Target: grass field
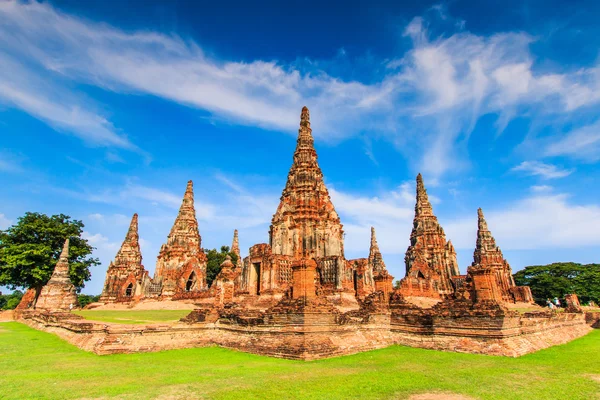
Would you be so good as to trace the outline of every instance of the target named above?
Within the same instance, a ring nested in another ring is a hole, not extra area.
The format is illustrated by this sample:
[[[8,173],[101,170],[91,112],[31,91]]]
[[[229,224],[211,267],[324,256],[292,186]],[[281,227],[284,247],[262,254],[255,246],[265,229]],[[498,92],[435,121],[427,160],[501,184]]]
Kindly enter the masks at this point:
[[[283,360],[242,353],[215,347],[166,351],[157,353],[99,356],[82,351],[53,335],[35,330],[16,322],[0,323],[0,399],[27,399],[40,398],[63,399],[154,399],[271,399],[294,398],[311,399],[380,398],[401,399],[420,393],[460,394],[479,399],[600,399],[600,331],[596,330],[584,337],[568,344],[548,349],[516,359],[434,351],[397,346],[355,355],[311,362]]]
[[[128,324],[138,324],[157,323],[174,322],[188,315],[192,311],[188,310],[77,310],[72,313],[82,316],[86,319],[104,322]]]

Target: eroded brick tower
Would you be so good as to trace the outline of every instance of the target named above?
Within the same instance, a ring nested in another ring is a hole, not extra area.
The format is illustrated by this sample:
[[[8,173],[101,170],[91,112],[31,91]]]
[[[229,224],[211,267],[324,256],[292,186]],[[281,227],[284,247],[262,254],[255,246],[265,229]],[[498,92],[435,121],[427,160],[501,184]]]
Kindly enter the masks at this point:
[[[281,196],[279,206],[273,216],[269,232],[269,243],[258,244],[251,247],[248,256],[244,260],[241,289],[251,294],[280,296],[290,289],[293,280],[292,265],[303,259],[312,259],[316,262],[317,286],[322,293],[343,292],[351,292],[354,296],[353,271],[344,258],[343,229],[340,219],[332,203],[323,179],[323,174],[318,164],[310,122],[309,109],[303,106],[301,113],[300,126],[292,165],[289,171],[286,184]]]
[[[194,205],[193,183],[189,180],[180,209],[166,242],[161,248],[158,256],[153,286],[161,286],[160,296],[165,297],[172,297],[176,295],[182,295],[187,292],[196,292],[206,289],[206,266],[207,258],[201,247],[201,240]]]
[[[333,256],[343,257],[344,253],[343,244],[343,229],[323,180],[323,174],[318,164],[312,133],[308,108],[303,107],[302,111],[298,138],[292,166],[288,174],[287,182],[282,194],[280,203],[272,219],[269,235],[269,241],[273,254],[284,255],[298,257],[305,255],[311,258],[317,258]]]
[[[74,307],[78,306],[76,290],[70,279],[69,272],[69,240],[67,237],[57,263],[50,279],[42,289],[36,303],[35,308],[37,309],[53,311],[67,311]]]
[[[410,244],[405,255],[406,275],[401,282],[401,293],[406,296],[414,296],[442,298],[453,293],[452,277],[460,275],[455,251],[450,241],[446,241],[445,234],[434,213],[425,188],[421,174],[418,174],[416,182],[416,197],[415,214],[412,231],[410,237]]]
[[[110,264],[107,271],[104,287],[99,302],[128,301],[139,298],[142,294],[141,289],[141,285],[146,272],[142,263],[142,256],[139,243],[138,224],[138,215],[136,212],[133,216],[126,236],[121,246],[114,259]]]
[[[468,269],[468,278],[471,289],[471,296],[475,301],[514,302],[534,302],[529,287],[520,287],[516,286],[512,275],[512,271],[510,266],[503,256],[502,252],[496,243],[494,238],[489,230],[481,208],[478,208],[478,226],[476,247],[473,256],[473,263]]]

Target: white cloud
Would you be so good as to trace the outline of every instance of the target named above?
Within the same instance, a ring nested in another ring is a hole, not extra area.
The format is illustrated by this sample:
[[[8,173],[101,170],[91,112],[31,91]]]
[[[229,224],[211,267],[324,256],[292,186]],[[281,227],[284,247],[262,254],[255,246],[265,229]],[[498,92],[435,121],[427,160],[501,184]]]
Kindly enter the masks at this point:
[[[47,123],[60,131],[65,131],[82,139],[91,144],[103,146],[114,146],[131,150],[140,151],[125,136],[118,134],[114,126],[105,118],[99,114],[89,111],[94,108],[90,102],[66,90],[61,86],[51,82],[51,80],[42,80],[37,74],[24,64],[16,61],[0,51],[0,63],[2,67],[0,71],[0,102],[12,105]],[[0,15],[2,15],[2,7],[4,3],[0,3]],[[2,25],[0,25],[0,39],[2,36]]]
[[[0,39],[25,68],[9,68],[10,73],[0,73],[1,96],[4,100],[59,128],[98,144],[129,148],[135,146],[88,102],[71,94],[68,81],[83,82],[121,93],[150,94],[211,112],[213,117],[245,124],[293,132],[297,127],[299,108],[306,103],[311,109],[315,135],[329,141],[365,133],[381,134],[401,150],[413,165],[429,175],[433,181],[451,169],[458,171],[468,166],[467,140],[481,115],[498,114],[497,128],[501,132],[514,117],[526,111],[532,117],[553,114],[564,115],[600,102],[600,73],[597,67],[581,68],[574,72],[540,73],[534,69],[535,59],[529,45],[536,39],[525,33],[498,33],[487,37],[465,32],[432,39],[425,27],[427,22],[421,16],[412,20],[404,31],[413,41],[413,49],[388,63],[384,73],[370,83],[342,80],[314,67],[319,62],[285,64],[274,61],[256,60],[249,62],[223,60],[207,55],[197,43],[176,36],[144,31],[130,32],[63,13],[46,3],[0,2]],[[26,77],[39,74],[39,82],[32,86]],[[575,150],[581,140],[576,140],[570,145]],[[549,148],[548,154],[557,154],[557,150]],[[374,61],[377,68],[382,61]]]
[[[563,137],[549,144],[546,148],[545,152],[547,156],[560,156],[562,155],[593,162],[600,160],[600,119],[594,123],[590,125],[575,129],[568,133]]]
[[[5,216],[5,214],[0,213],[0,230],[5,230],[12,225],[13,221],[9,219]]]
[[[508,250],[525,250],[551,248],[572,248],[600,245],[600,237],[597,232],[600,221],[600,207],[594,204],[582,205],[572,204],[566,194],[543,194],[539,193],[508,205],[503,209],[496,209],[484,210],[488,226],[500,248]],[[472,215],[461,218],[445,224],[447,236],[452,239],[455,246],[462,249],[474,249],[476,240],[477,216],[475,210]]]
[[[96,213],[88,215],[88,217],[90,220],[99,221],[104,221],[104,217],[103,215],[98,213]]]
[[[545,179],[551,179],[562,178],[568,176],[574,172],[574,170],[561,168],[554,165],[541,162],[537,161],[523,161],[522,163],[512,168],[511,171],[518,172],[522,172],[525,174],[533,176],[539,176]]]
[[[95,249],[93,253],[95,257],[98,257],[102,260],[112,260],[120,247],[120,243],[118,242],[110,241],[109,238],[100,233],[91,234],[90,232],[84,231],[82,233],[82,238],[86,239]]]
[[[543,193],[551,192],[553,189],[553,187],[548,185],[534,185],[530,187],[530,188],[532,192]]]
[[[349,115],[336,117],[336,110],[354,110],[377,109],[386,101],[388,91],[382,84],[368,85],[357,82],[344,82],[319,71],[308,73],[271,61],[235,62],[218,60],[207,56],[197,44],[175,36],[148,32],[128,33],[112,27],[91,22],[61,13],[47,4],[9,2],[0,3],[0,14],[5,22],[0,25],[0,36],[13,51],[40,64],[47,70],[116,91],[151,94],[212,112],[217,116],[246,124],[292,131],[297,127],[299,111],[304,103],[314,108],[313,119],[320,127],[319,135],[341,135],[345,132],[335,130],[333,122],[345,122]]]

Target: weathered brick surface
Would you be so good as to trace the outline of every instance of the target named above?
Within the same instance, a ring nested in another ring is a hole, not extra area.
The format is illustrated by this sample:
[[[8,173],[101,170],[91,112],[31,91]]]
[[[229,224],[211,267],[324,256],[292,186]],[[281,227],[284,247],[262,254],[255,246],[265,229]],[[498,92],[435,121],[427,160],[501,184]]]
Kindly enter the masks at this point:
[[[585,315],[585,319],[587,324],[593,328],[600,329],[600,312],[586,312]]]
[[[127,234],[114,260],[109,265],[102,293],[99,301],[103,303],[116,302],[127,302],[140,299],[143,294],[143,286],[144,278],[147,274],[142,263],[142,256],[139,243],[138,224],[138,215],[134,213]]]
[[[201,240],[194,205],[193,183],[189,180],[180,209],[166,242],[161,248],[158,256],[153,283],[161,285],[160,298],[168,298],[189,292],[200,293],[206,290],[206,266],[207,258],[201,247]]]
[[[308,110],[305,106],[301,113],[297,144],[291,168],[269,231],[269,242],[251,246],[248,257],[234,264],[228,256],[210,289],[205,286],[206,257],[201,248],[201,239],[195,214],[192,181],[188,184],[178,215],[165,244],[161,247],[154,280],[143,269],[135,214],[125,240],[108,272],[102,301],[119,303],[134,300],[137,305],[194,303],[198,308],[176,324],[122,325],[86,321],[63,312],[18,311],[17,317],[35,327],[53,332],[82,348],[101,354],[158,350],[215,345],[271,356],[306,360],[345,354],[397,344],[442,350],[512,356],[517,356],[579,337],[598,324],[598,317],[581,313],[574,296],[568,299],[566,313],[534,312],[522,315],[507,308],[508,302],[532,302],[530,288],[515,286],[509,266],[488,229],[480,209],[474,260],[466,275],[460,275],[454,249],[435,216],[420,174],[417,178],[415,215],[406,258],[406,274],[398,290],[392,287],[393,278],[386,268],[372,227],[369,257],[346,261],[344,253],[343,227],[332,203],[317,161]],[[231,251],[240,256],[238,230],[234,234]],[[136,283],[133,293],[126,289]],[[25,296],[35,300],[35,293]]]
[[[207,308],[194,311],[180,323],[173,324],[133,325],[106,324],[83,320],[68,313],[45,313],[27,310],[21,314],[22,321],[33,327],[54,333],[83,349],[100,354],[124,353],[216,345],[269,356],[308,360],[347,354],[398,344],[440,350],[509,356],[515,357],[554,345],[564,343],[591,331],[582,313],[534,313],[522,316],[493,305],[488,309],[482,306],[457,312],[445,313],[442,306],[439,310],[420,310],[414,306],[396,307],[391,311],[362,308],[361,310],[342,313],[318,298],[313,302],[284,300],[267,312],[249,312],[234,305],[223,309]]]
[[[476,247],[474,253],[474,260],[472,265],[468,269],[466,281],[472,297],[474,301],[519,302],[533,303],[533,299],[530,288],[526,287],[516,287],[510,266],[504,258],[500,249],[496,244],[495,240],[489,230],[481,208],[478,208],[478,227]]]
[[[453,294],[454,290],[451,277],[459,275],[459,270],[455,251],[451,242],[446,240],[445,233],[434,214],[420,173],[417,177],[415,214],[412,231],[410,237],[410,244],[405,255],[406,275],[401,281],[400,290],[404,296],[416,296],[421,297],[444,298]]]
[[[50,280],[41,290],[39,295],[35,304],[35,309],[56,310],[69,310],[78,306],[76,291],[74,286],[71,282],[69,275],[69,266],[68,262],[69,248],[69,239],[66,239],[61,253]]]

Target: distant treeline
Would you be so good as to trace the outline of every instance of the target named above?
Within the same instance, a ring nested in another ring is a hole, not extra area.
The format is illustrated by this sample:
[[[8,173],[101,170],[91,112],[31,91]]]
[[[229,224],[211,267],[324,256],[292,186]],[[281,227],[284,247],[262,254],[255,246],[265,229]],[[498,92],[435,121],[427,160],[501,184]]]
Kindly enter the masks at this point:
[[[0,310],[10,310],[15,309],[21,300],[23,296],[23,292],[18,290],[14,290],[11,294],[0,294]],[[100,295],[94,295],[78,294],[78,300],[79,306],[82,308],[91,303],[98,301]]]
[[[530,286],[534,297],[535,301],[541,304],[545,304],[546,299],[555,297],[562,298],[567,294],[575,293],[579,296],[580,302],[584,305],[593,302],[597,305],[600,304],[600,264],[582,264],[570,262],[561,262],[547,265],[529,266],[514,274],[516,284],[520,286]]]

